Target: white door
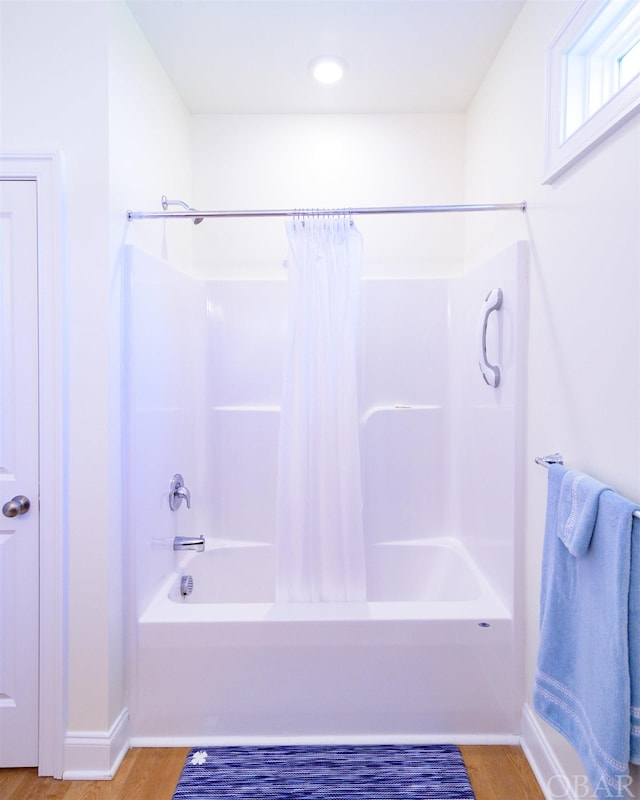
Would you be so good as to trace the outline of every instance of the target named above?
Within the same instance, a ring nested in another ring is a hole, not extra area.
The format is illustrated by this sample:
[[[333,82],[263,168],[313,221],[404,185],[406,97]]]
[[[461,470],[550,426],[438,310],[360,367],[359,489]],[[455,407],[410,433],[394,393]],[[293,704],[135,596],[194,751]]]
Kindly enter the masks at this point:
[[[0,767],[35,766],[38,762],[39,569],[38,458],[38,334],[36,182],[32,180],[0,180],[0,508],[0,681]]]

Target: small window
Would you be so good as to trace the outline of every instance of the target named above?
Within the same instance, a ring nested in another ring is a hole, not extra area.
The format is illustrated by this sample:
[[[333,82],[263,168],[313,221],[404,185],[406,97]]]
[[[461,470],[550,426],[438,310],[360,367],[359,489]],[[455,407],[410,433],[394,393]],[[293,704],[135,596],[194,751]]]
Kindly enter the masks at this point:
[[[640,0],[607,0],[598,4],[594,13],[594,3],[584,1],[553,41],[548,50],[548,87],[547,142],[545,172],[545,183],[550,183],[583,155],[640,109]]]
[[[640,38],[631,45],[631,46],[618,60],[619,83],[621,87],[625,85],[635,77],[640,74]]]

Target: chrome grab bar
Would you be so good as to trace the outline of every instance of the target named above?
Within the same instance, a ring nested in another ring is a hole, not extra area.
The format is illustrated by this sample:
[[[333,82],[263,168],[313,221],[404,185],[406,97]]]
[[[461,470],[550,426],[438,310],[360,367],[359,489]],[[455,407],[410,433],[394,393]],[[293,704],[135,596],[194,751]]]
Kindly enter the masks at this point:
[[[487,327],[490,314],[494,311],[498,310],[502,307],[503,299],[503,292],[501,288],[497,288],[490,291],[485,299],[481,314],[480,322],[479,353],[479,364],[482,375],[486,383],[491,387],[495,388],[500,385],[501,377],[501,372],[499,366],[490,364],[487,357]]]

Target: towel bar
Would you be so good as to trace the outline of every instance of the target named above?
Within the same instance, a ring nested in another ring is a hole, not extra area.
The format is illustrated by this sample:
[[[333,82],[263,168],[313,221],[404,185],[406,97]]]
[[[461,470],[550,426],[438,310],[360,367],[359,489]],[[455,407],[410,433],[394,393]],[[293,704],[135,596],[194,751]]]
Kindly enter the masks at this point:
[[[563,457],[561,453],[556,452],[556,453],[541,457],[535,457],[535,463],[547,469],[553,464],[558,464],[563,465]],[[633,511],[633,516],[640,519],[640,510]]]
[[[563,465],[563,457],[561,453],[556,452],[556,453],[549,455],[541,457],[535,457],[535,463],[547,469],[553,464],[558,464]]]

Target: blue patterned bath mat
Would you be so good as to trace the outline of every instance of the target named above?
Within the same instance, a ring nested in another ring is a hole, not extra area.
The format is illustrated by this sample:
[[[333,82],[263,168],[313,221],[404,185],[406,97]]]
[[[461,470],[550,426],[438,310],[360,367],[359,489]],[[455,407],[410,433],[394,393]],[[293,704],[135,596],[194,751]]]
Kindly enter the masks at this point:
[[[397,745],[353,746],[313,746],[212,747],[191,750],[176,789],[173,800],[474,800],[474,796],[459,749],[452,745]]]

